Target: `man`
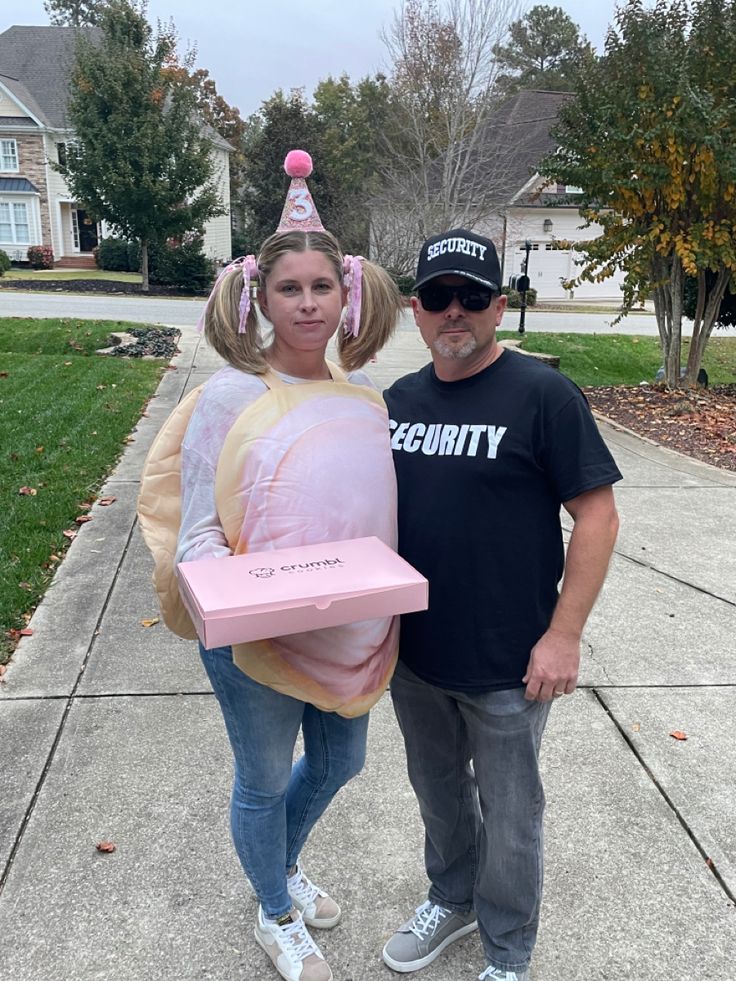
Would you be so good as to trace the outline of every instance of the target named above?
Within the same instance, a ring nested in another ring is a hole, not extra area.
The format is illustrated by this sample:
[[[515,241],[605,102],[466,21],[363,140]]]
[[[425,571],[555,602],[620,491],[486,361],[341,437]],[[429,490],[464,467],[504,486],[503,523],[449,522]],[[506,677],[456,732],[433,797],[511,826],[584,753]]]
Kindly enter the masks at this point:
[[[429,238],[420,251],[412,308],[433,362],[396,382],[386,393],[399,491],[399,551],[429,579],[429,611],[402,617],[400,660],[391,686],[394,705],[406,745],[409,775],[425,826],[425,862],[430,885],[428,899],[385,945],[382,958],[394,971],[410,972],[428,965],[453,941],[479,927],[488,965],[480,976],[485,981],[527,981],[537,930],[542,887],[542,824],[544,800],[538,765],[540,743],[552,700],[576,690],[581,632],[604,579],[619,525],[611,487],[621,476],[596,427],[584,396],[569,379],[533,358],[500,348],[495,337],[506,306],[496,249],[490,240],[460,228]],[[563,506],[575,522],[565,562],[559,507]]]

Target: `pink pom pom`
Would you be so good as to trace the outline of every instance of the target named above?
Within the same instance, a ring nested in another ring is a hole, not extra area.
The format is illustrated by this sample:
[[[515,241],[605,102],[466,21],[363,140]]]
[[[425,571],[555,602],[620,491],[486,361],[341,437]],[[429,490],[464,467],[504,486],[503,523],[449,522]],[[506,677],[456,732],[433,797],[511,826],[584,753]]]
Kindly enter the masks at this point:
[[[305,151],[296,149],[290,151],[287,155],[284,161],[284,169],[288,176],[295,178],[299,177],[304,178],[308,177],[312,172],[313,166],[311,156]]]

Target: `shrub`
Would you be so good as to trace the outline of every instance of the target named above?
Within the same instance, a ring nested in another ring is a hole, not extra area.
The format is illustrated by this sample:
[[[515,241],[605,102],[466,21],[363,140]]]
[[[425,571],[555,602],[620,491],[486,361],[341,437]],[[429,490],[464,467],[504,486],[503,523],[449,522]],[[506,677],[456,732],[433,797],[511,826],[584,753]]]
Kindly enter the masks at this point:
[[[0,278],[7,271],[11,268],[11,261],[7,253],[0,249]]]
[[[254,249],[251,247],[249,237],[243,232],[234,231],[232,234],[232,243],[231,250],[233,259],[254,252]]]
[[[101,239],[97,248],[97,263],[100,269],[111,271],[130,271],[129,256],[129,247],[131,243],[124,239],[110,237]]]
[[[49,246],[38,245],[36,246],[29,246],[27,250],[27,256],[30,266],[35,269],[53,269],[54,265],[53,249]]]
[[[212,262],[203,253],[203,238],[197,234],[179,242],[169,241],[162,245],[149,247],[149,278],[152,283],[177,287],[183,291],[192,292],[207,290],[211,284],[214,272]]]
[[[736,293],[732,293],[728,287],[723,296],[715,324],[720,327],[736,325]],[[698,288],[698,280],[694,277],[686,277],[684,285],[683,306],[683,311],[686,317],[692,320],[695,316],[697,306]],[[705,270],[706,296],[714,287],[717,276],[712,270]]]
[[[501,290],[502,294],[508,296],[508,308],[517,309],[521,308],[521,295],[518,291],[514,290],[507,286],[503,286]],[[526,293],[526,304],[528,307],[536,305],[537,297],[537,290],[530,288]]]
[[[141,254],[140,243],[137,241],[129,241],[127,245],[128,271],[133,272],[139,272],[141,265]]]
[[[403,274],[392,274],[392,277],[398,288],[400,293],[404,296],[409,296],[413,294],[414,290],[414,276]]]

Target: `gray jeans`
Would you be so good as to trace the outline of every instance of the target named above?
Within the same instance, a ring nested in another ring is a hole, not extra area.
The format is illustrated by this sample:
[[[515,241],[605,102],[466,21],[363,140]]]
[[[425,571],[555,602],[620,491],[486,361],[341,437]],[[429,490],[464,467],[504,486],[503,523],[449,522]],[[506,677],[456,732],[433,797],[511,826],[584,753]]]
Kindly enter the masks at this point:
[[[429,901],[458,912],[476,911],[485,954],[495,967],[521,971],[528,966],[536,939],[543,882],[543,826],[544,794],[538,767],[539,748],[551,704],[525,700],[523,688],[483,693],[465,693],[443,689],[422,681],[399,661],[391,686],[393,703],[405,741],[410,781],[417,797],[425,829],[425,863],[430,882]]]

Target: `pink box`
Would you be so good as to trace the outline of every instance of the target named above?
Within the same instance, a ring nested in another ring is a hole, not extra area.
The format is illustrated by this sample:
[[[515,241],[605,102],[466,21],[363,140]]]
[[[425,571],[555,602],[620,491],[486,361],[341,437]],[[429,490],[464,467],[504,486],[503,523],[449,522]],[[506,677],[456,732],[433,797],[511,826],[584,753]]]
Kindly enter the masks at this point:
[[[210,648],[422,610],[428,607],[428,581],[377,537],[359,539],[180,563],[178,567],[180,592],[203,644]]]

